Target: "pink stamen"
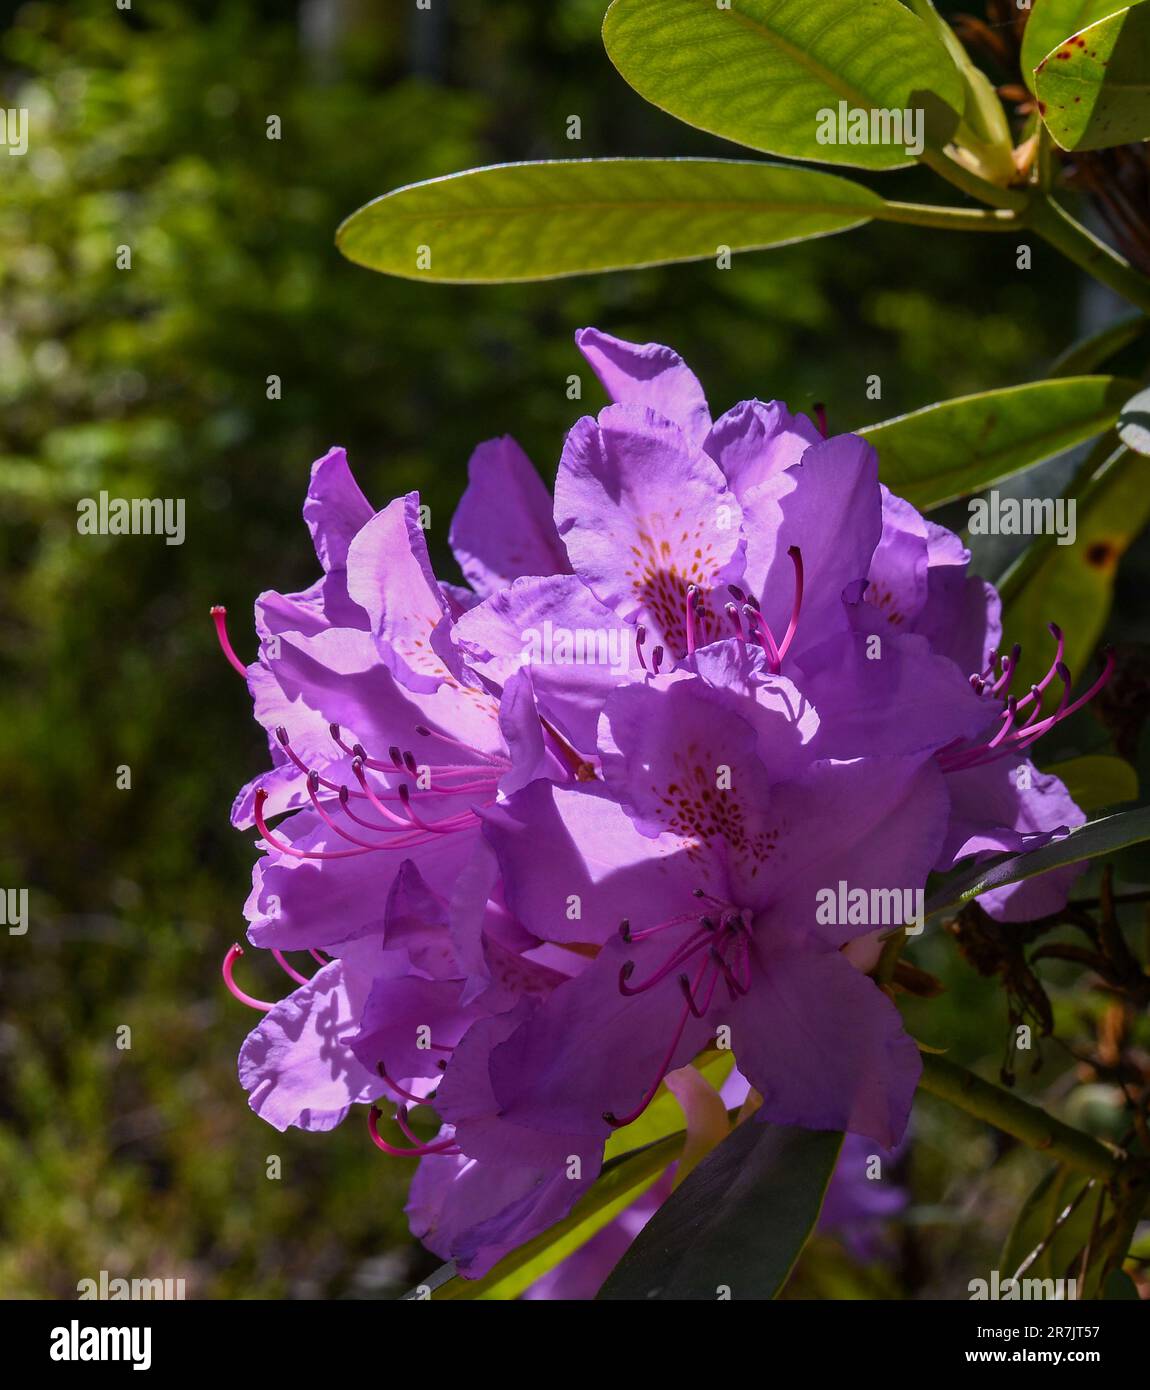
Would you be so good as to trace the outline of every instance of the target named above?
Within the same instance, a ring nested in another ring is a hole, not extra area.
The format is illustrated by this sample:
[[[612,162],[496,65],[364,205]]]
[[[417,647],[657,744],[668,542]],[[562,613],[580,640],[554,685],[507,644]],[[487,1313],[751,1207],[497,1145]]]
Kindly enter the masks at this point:
[[[761,611],[749,601],[742,608],[743,616],[747,619],[749,627],[753,630],[757,627],[760,634],[761,642],[768,652],[771,669],[777,672],[780,660],[779,651],[772,632]]]
[[[681,974],[677,979],[691,1014],[700,1019],[705,1016],[712,1003],[716,987],[725,967],[722,957],[717,948],[712,945],[710,955],[710,960],[718,966],[711,978],[705,1002],[700,1006],[695,997],[695,987],[702,981],[702,969],[696,977],[696,984],[694,987],[687,974]]]
[[[691,934],[687,940],[674,950],[664,963],[655,973],[636,985],[631,985],[630,981],[636,962],[627,960],[620,969],[618,987],[623,996],[631,997],[647,991],[667,977],[689,958],[708,945],[713,938],[713,929],[702,928]]]
[[[1001,674],[998,679],[991,687],[989,692],[993,696],[1004,695],[1008,690],[1021,655],[1021,648],[1020,644],[1015,644],[1009,655],[1002,658],[1001,669]]]
[[[646,627],[642,624],[638,624],[635,635],[636,654],[642,669],[647,670],[646,660],[644,654],[643,649],[646,638]]]
[[[382,1113],[377,1106],[371,1105],[369,1113],[368,1127],[370,1135],[376,1146],[389,1155],[400,1157],[421,1157],[431,1154],[457,1154],[461,1152],[452,1139],[425,1144],[417,1141],[417,1147],[403,1148],[392,1145],[382,1138],[378,1130],[378,1122]]]
[[[322,861],[355,857],[381,849],[403,848],[426,843],[425,837],[419,836],[400,838],[388,845],[327,851],[301,850],[279,839],[268,829],[264,817],[263,808],[268,793],[261,787],[255,791],[254,816],[256,827],[262,839],[276,851],[294,858]]]
[[[629,919],[624,919],[620,924],[619,933],[622,939],[629,944],[641,942],[671,927],[684,924],[694,919],[694,914],[687,913],[675,916],[654,926],[642,929],[636,933],[631,931]]]
[[[696,643],[695,610],[695,600],[698,593],[697,587],[692,584],[687,587],[685,624],[686,634],[686,652],[688,656],[694,652]]]
[[[505,765],[505,760],[496,755],[483,752],[437,730],[433,730],[423,724],[415,725],[415,732],[422,737],[438,739],[486,762],[498,766]]]
[[[426,1143],[441,1144],[448,1146],[454,1145],[454,1140],[445,1140],[423,1141],[411,1128],[407,1121],[405,1106],[400,1105],[396,1107],[394,1118],[395,1123],[412,1143],[419,1145]],[[416,1104],[425,1104],[422,1100],[417,1100]]]
[[[367,781],[364,769],[364,759],[358,755],[352,761],[352,770],[369,802],[384,818],[389,824],[407,831],[411,830],[411,824],[410,820],[397,814],[384,805]]]
[[[1035,725],[1027,733],[1024,746],[1029,746],[1032,742],[1059,722],[1069,717],[1095,697],[1108,683],[1112,675],[1116,664],[1112,649],[1106,649],[1103,670],[1092,686],[1087,691],[1071,704],[1067,705],[1065,701],[1069,693],[1069,673],[1067,672],[1063,701],[1059,709],[1055,714]]]
[[[655,1080],[644,1093],[638,1105],[630,1112],[622,1117],[617,1117],[610,1111],[604,1112],[603,1118],[607,1124],[613,1128],[621,1128],[631,1123],[641,1115],[652,1101],[668,1069],[681,1040],[688,1020],[691,1016],[692,1011],[689,1005],[685,1003],[681,1015],[670,1044],[658,1069]],[[709,960],[705,958],[690,987],[693,992],[697,989]]]
[[[418,1105],[426,1104],[431,1097],[421,1097],[406,1089],[392,1078],[385,1069],[383,1062],[380,1062],[377,1067],[377,1071],[383,1081],[390,1088],[401,1098]]]
[[[274,958],[281,967],[293,980],[302,985],[310,984],[310,980],[294,968],[287,960],[281,951],[272,947],[272,954]]]
[[[433,834],[450,834],[478,823],[478,817],[469,810],[454,816],[433,822],[427,821],[416,812],[412,803],[410,789],[405,783],[401,783],[397,789],[401,802],[414,824],[426,832]]]
[[[1056,661],[1052,671],[1021,700],[1009,699],[1002,726],[989,742],[966,749],[951,747],[941,751],[937,757],[944,771],[956,772],[986,765],[1005,755],[1024,753],[1044,734],[1092,700],[1109,681],[1115,666],[1114,652],[1107,650],[1102,672],[1089,689],[1075,701],[1070,700],[1072,679],[1069,671],[1061,660]],[[1056,675],[1063,683],[1063,693],[1057,709],[1050,715],[1039,719],[1043,688]],[[1018,710],[1032,702],[1035,706],[1032,714],[1021,727],[1014,728]]]
[[[235,652],[228,635],[226,624],[227,612],[225,607],[217,605],[210,608],[210,615],[214,623],[218,642],[225,657],[240,675],[247,679],[247,669]]]
[[[791,644],[797,629],[803,597],[804,575],[801,551],[797,545],[793,545],[788,548],[788,554],[793,564],[795,585],[792,611],[788,627],[778,650],[778,658],[779,668]]]
[[[339,784],[321,776],[308,766],[295,752],[291,745],[288,732],[284,726],[278,726],[275,731],[275,736],[292,763],[309,778],[313,776],[317,777],[320,784],[332,791],[338,791]]]
[[[223,959],[221,970],[226,987],[237,1000],[249,1007],[265,1013],[274,1008],[275,1004],[259,1000],[250,995],[235,982],[233,972],[234,962],[245,953],[239,943],[234,943]]]
[[[314,809],[324,823],[338,836],[354,845],[359,846],[367,850],[386,849],[390,847],[386,844],[366,841],[350,833],[338,825],[319,800],[317,793],[319,782],[318,774],[314,773],[309,774],[307,785],[308,795]]]

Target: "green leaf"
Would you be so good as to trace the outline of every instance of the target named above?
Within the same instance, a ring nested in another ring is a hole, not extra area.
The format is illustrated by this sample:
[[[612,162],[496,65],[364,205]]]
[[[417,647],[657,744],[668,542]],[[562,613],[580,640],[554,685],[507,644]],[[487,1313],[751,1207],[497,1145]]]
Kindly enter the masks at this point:
[[[730,1299],[773,1299],[782,1288],[817,1219],[825,1190],[836,1163],[842,1138],[840,1134],[769,1125],[752,1120],[741,1125],[702,1162],[652,1217],[600,1290],[600,1300],[716,1300],[728,1289]]]
[[[1066,39],[1035,67],[1034,88],[1044,122],[1059,146],[1065,150],[1095,150],[1143,140],[1150,135],[1150,6],[1141,3],[1104,18]]]
[[[1013,141],[1006,113],[994,87],[986,76],[973,62],[952,28],[939,14],[931,0],[910,0],[911,7],[943,44],[962,76],[965,94],[963,119],[954,136],[954,142],[978,157],[981,175],[1004,186],[1014,181],[1017,172],[1013,160]]]
[[[1074,376],[1094,372],[1111,358],[1150,329],[1150,319],[1144,313],[1136,311],[1119,318],[1079,340],[1061,354],[1051,365],[1047,376],[1054,377]]]
[[[962,865],[947,875],[933,891],[926,905],[926,914],[932,916],[955,908],[994,888],[1020,882],[1055,868],[1113,854],[1131,845],[1150,840],[1150,805],[1120,812],[1087,823],[1072,830],[1063,838],[1025,854],[1001,858],[990,864]]]
[[[827,134],[825,111],[838,115],[842,101],[848,110],[924,113],[926,145],[938,149],[951,139],[964,107],[963,79],[943,46],[920,19],[893,0],[730,0],[729,8],[716,6],[715,0],[615,0],[605,18],[603,35],[608,55],[628,83],[648,101],[690,125],[750,147],[775,154],[871,169],[892,169],[914,161],[901,143],[820,143],[819,133]]]
[[[439,1268],[421,1287],[430,1290],[431,1300],[513,1299],[585,1243],[639,1197],[680,1154],[686,1135],[681,1131],[619,1159],[605,1168],[601,1177],[572,1210],[568,1217],[506,1256],[480,1280],[467,1280],[457,1274],[453,1261]],[[418,1288],[405,1296],[405,1301],[417,1301],[423,1296]]]
[[[682,1131],[685,1111],[679,1101],[663,1081],[660,1085],[652,1102],[637,1119],[628,1125],[613,1131],[605,1145],[605,1160],[610,1160],[626,1153],[635,1151],[669,1134]],[[716,1090],[721,1087],[733,1069],[735,1055],[729,1050],[710,1055],[697,1069],[705,1080]]]
[[[337,229],[337,246],[348,259],[374,270],[406,278],[455,283],[511,282],[714,258],[722,247],[740,251],[766,248],[846,230],[866,222],[885,204],[879,195],[838,176],[819,171],[746,161],[677,159],[606,159],[498,165],[427,181],[385,194],[354,213]]]
[[[1078,1270],[1074,1265],[1091,1236],[1099,1197],[1099,1183],[1088,1176],[1058,1165],[1047,1173],[1032,1192],[1020,1210],[1000,1257],[1000,1277],[1005,1280],[1018,1274],[1021,1279],[1057,1279],[1077,1276]]]
[[[1052,544],[1044,537],[1043,557],[1024,584],[1005,606],[1002,627],[1009,641],[1023,646],[1015,687],[1023,692],[1048,669],[1053,645],[1046,627],[1053,620],[1064,630],[1066,664],[1080,683],[1090,678],[1089,661],[1104,630],[1112,603],[1114,582],[1121,557],[1150,520],[1150,490],[1147,486],[1144,460],[1124,450],[1077,501],[1075,544]]]
[[[1076,803],[1088,812],[1134,800],[1139,796],[1138,776],[1134,768],[1122,758],[1104,755],[1086,755],[1046,767],[1045,771],[1060,778]]]
[[[1089,376],[1037,382],[953,399],[857,431],[877,448],[882,479],[892,490],[923,510],[974,493],[1080,443],[1112,425],[1135,383],[1106,376]]]
[[[1039,63],[1068,37],[1125,8],[1121,0],[1033,0],[1033,5],[1024,30],[1021,52],[1021,67],[1029,87],[1033,90],[1033,73]]]
[[[1118,418],[1118,435],[1127,448],[1143,456],[1150,456],[1150,387],[1137,392],[1123,407]]]

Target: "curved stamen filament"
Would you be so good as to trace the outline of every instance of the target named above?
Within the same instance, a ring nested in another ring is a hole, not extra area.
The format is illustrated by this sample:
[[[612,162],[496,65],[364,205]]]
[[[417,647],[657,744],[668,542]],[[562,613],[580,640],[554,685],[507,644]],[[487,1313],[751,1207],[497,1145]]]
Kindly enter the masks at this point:
[[[369,1133],[376,1146],[389,1155],[400,1157],[421,1157],[431,1154],[459,1154],[460,1150],[453,1140],[439,1141],[427,1144],[418,1143],[416,1148],[403,1148],[392,1145],[379,1134],[378,1123],[382,1113],[376,1105],[370,1107],[368,1122]]]
[[[1008,656],[1002,658],[1000,676],[990,688],[990,694],[995,697],[1001,694],[1004,698],[1009,687],[1021,655],[1021,648],[1020,644],[1015,644]]]
[[[273,957],[289,977],[302,985],[310,984],[310,979],[302,974],[293,967],[280,950],[272,948]]]
[[[620,968],[619,979],[619,989],[622,994],[629,997],[645,992],[664,979],[698,951],[705,948],[713,938],[713,928],[704,927],[691,934],[651,976],[636,985],[631,985],[630,980],[634,970],[635,962],[629,960]]]
[[[473,748],[463,742],[437,730],[433,730],[422,724],[414,726],[416,734],[426,738],[435,738],[459,749],[492,765],[502,767],[507,761],[497,755]]]
[[[1065,703],[1070,693],[1069,675],[1067,671],[1063,700],[1056,712],[1027,731],[1025,741],[1026,747],[1055,724],[1069,717],[1095,697],[1110,680],[1116,663],[1113,651],[1108,649],[1105,654],[1103,670],[1092,686],[1076,700],[1069,704]]]
[[[429,1151],[445,1152],[447,1148],[454,1148],[458,1153],[458,1148],[453,1139],[439,1139],[428,1141],[421,1140],[418,1135],[414,1133],[407,1121],[406,1106],[401,1105],[396,1107],[394,1118],[395,1123],[412,1143],[418,1145],[426,1145]],[[422,1100],[417,1104],[424,1104]]]
[[[426,1104],[430,1097],[421,1097],[408,1090],[390,1076],[385,1069],[385,1064],[381,1061],[377,1066],[377,1071],[383,1081],[397,1096],[414,1104],[419,1105]]]
[[[793,545],[788,548],[788,555],[791,559],[794,569],[794,596],[791,616],[788,627],[778,650],[778,658],[779,668],[793,640],[798,624],[803,597],[804,575],[801,551],[797,545]]]
[[[242,676],[247,679],[247,669],[235,652],[229,637],[226,624],[227,614],[227,609],[219,604],[210,608],[210,615],[214,623],[218,642],[223,654],[232,666]]]
[[[1091,701],[1109,681],[1115,666],[1114,653],[1108,649],[1105,654],[1103,669],[1094,683],[1078,699],[1071,701],[1071,674],[1062,661],[1056,661],[1044,681],[1032,686],[1029,694],[1021,699],[1009,699],[1002,726],[989,742],[969,748],[947,748],[937,755],[944,772],[956,772],[986,765],[1004,755],[1025,753],[1040,737]],[[1062,681],[1063,691],[1058,707],[1049,715],[1040,718],[1042,693],[1055,675]],[[1014,727],[1019,709],[1030,704],[1034,706],[1030,717],[1018,728]],[[1061,635],[1052,625],[1052,630],[1059,640],[1061,649]]]
[[[767,649],[772,670],[777,671],[780,659],[778,647],[775,641],[773,634],[760,609],[748,601],[743,605],[742,612],[748,623],[749,628],[753,631],[757,628],[760,634],[760,644]]]
[[[338,791],[339,784],[323,777],[305,764],[292,747],[287,729],[283,726],[278,726],[275,731],[276,738],[293,764],[309,778],[313,776],[317,777],[320,784],[332,791]]]
[[[238,943],[234,943],[223,959],[221,971],[226,987],[235,998],[247,1006],[266,1013],[275,1007],[274,1003],[258,1000],[242,989],[234,980],[233,970],[235,961],[244,954],[242,946]]]
[[[692,1014],[692,1009],[689,1003],[685,1002],[670,1044],[658,1068],[654,1081],[643,1094],[637,1106],[629,1113],[621,1117],[616,1117],[613,1112],[608,1111],[603,1114],[604,1121],[613,1128],[621,1128],[631,1123],[640,1116],[651,1103],[670,1066],[683,1035],[688,1020]],[[689,987],[693,995],[709,962],[709,958],[705,958]]]
[[[623,940],[630,944],[643,941],[671,927],[684,924],[695,919],[695,915],[690,913],[677,915],[653,926],[633,932],[628,919],[624,919],[620,926],[620,934]],[[705,925],[704,921],[700,921],[700,925]]]
[[[387,844],[366,841],[349,832],[338,825],[319,800],[317,793],[319,779],[317,774],[313,773],[308,776],[307,789],[313,808],[322,820],[335,834],[353,844],[369,850],[390,848]],[[398,833],[393,829],[389,829],[388,833]],[[340,788],[341,793],[347,792],[345,788]],[[345,804],[341,795],[341,805]]]
[[[382,849],[395,849],[427,843],[425,836],[400,837],[390,844],[343,850],[301,850],[280,839],[271,832],[266,824],[263,808],[267,798],[267,792],[262,788],[258,788],[255,793],[253,817],[258,831],[263,840],[278,852],[294,858],[321,861],[355,857]]]

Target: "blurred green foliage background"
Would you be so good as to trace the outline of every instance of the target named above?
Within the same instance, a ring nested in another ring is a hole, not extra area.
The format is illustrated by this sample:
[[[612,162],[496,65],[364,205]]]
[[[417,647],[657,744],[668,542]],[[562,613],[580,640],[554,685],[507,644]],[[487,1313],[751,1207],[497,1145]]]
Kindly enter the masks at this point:
[[[0,1296],[74,1298],[78,1279],[110,1274],[185,1277],[189,1297],[391,1297],[434,1262],[410,1243],[401,1209],[409,1164],[382,1159],[356,1119],[331,1135],[278,1134],[249,1113],[233,1062],[251,1018],[221,987],[218,962],[241,930],[252,843],[227,824],[233,791],[266,764],[244,689],[216,652],[207,608],[226,602],[240,656],[251,656],[250,604],[261,588],[303,588],[316,569],[299,512],[311,460],[342,443],[374,502],[418,486],[432,509],[432,544],[447,576],[446,528],[476,442],[512,431],[550,478],[567,427],[601,400],[588,374],[585,406],[567,400],[566,377],[582,368],[570,338],[581,324],[675,345],[699,372],[719,409],[747,396],[827,403],[832,426],[842,430],[947,396],[1034,377],[1074,333],[1079,307],[1073,276],[1045,250],[1024,275],[1004,243],[884,226],[735,262],[495,290],[423,286],[375,277],[340,260],[332,243],[338,221],[369,198],[406,182],[506,158],[715,152],[717,144],[646,107],[611,69],[597,38],[605,0],[464,0],[277,3],[77,0],[1,6],[0,98],[31,113],[28,156],[0,159],[0,776],[3,793],[0,883],[31,888],[29,934],[0,937]],[[1024,1153],[988,1185],[996,1138],[926,1104],[913,1163],[916,1198],[895,1272],[861,1272],[821,1245],[804,1267],[807,1290],[837,1296],[954,1293],[966,1267],[988,1268],[1012,1208],[1042,1166]],[[997,1064],[1006,1015],[992,988],[945,951],[934,961],[952,987],[925,1026],[966,1062]],[[187,541],[77,535],[76,501],[104,489],[114,496],[186,498]],[[239,968],[255,994],[284,988],[270,963],[249,954]],[[894,197],[924,194],[914,172],[886,181]],[[565,139],[568,114],[583,120],[581,144]],[[882,377],[882,401],[865,399],[867,375]],[[266,1178],[268,1155],[283,1157],[283,1180]],[[282,140],[266,139],[268,116],[282,118]],[[282,400],[266,398],[271,374],[282,379]],[[131,270],[115,266],[121,245],[131,246]]]

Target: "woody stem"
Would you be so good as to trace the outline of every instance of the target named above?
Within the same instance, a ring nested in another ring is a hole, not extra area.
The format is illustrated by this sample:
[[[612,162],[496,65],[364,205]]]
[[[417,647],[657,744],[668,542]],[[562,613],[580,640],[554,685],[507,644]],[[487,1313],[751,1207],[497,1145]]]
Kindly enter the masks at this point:
[[[1046,1112],[986,1081],[955,1063],[938,1055],[924,1054],[921,1088],[1075,1169],[1107,1181],[1116,1176],[1122,1161],[1119,1155],[1092,1137],[1050,1116]]]

